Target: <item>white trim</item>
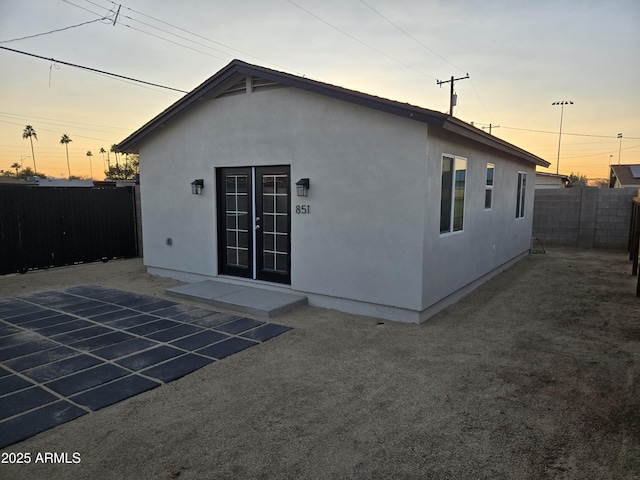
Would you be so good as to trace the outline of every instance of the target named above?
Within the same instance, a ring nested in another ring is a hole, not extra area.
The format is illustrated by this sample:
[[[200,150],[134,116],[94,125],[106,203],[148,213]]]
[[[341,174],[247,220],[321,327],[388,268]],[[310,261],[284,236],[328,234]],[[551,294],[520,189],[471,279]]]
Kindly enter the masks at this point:
[[[467,180],[469,167],[469,163],[467,158],[451,154],[443,153],[440,160],[440,200],[442,203],[442,169],[443,159],[446,157],[453,160],[452,165],[451,194],[451,201],[449,227],[449,231],[440,232],[440,236],[444,236],[457,233],[464,231],[464,220],[466,213],[466,192]],[[463,193],[462,229],[454,230],[455,212],[455,196],[456,190],[455,186],[456,182],[456,165],[460,161],[465,161],[465,177]],[[440,217],[440,224],[442,219]]]
[[[251,208],[252,220],[252,265],[252,279],[257,279],[257,233],[256,226],[257,228],[256,213],[257,213],[256,206],[256,171],[255,167],[251,167],[251,188],[252,204]]]
[[[527,172],[523,171],[518,171],[518,182],[516,190],[516,209],[517,207],[516,216],[516,220],[523,219],[525,218],[526,207],[526,188]]]
[[[494,198],[495,174],[496,166],[495,168],[495,163],[489,162],[486,163],[485,180],[485,211],[489,211],[493,210]],[[486,206],[486,192],[491,190],[491,206],[489,207]],[[490,186],[488,183],[487,175],[490,169],[494,170],[493,171],[492,179],[492,183]]]

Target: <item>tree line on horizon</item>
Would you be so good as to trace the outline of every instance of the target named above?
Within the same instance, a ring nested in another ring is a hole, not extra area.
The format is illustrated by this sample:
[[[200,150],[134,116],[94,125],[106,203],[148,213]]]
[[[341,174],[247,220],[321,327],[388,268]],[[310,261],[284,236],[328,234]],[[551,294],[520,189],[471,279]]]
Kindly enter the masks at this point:
[[[122,164],[120,155],[114,143],[108,151],[101,147],[98,153],[102,154],[104,173],[107,180],[122,180],[133,179],[139,172],[139,159],[137,154],[124,154],[124,164]],[[13,176],[20,179],[26,179],[27,177],[36,176],[47,179],[47,175],[37,170],[36,158],[33,143],[34,138],[38,141],[37,134],[32,125],[26,125],[22,134],[22,139],[29,139],[32,153],[33,169],[30,166],[24,167],[19,163],[15,162],[10,166],[10,170],[0,170],[0,173],[5,176]],[[68,170],[68,179],[78,179],[81,177],[71,174],[68,146],[73,141],[67,134],[63,134],[59,142],[60,144],[65,146],[66,157]],[[93,181],[93,175],[92,160],[93,154],[89,149],[86,153],[90,163],[90,176]],[[115,159],[115,165],[111,164],[109,153],[114,153]],[[105,153],[108,155],[105,162]],[[15,169],[15,174],[11,171]]]

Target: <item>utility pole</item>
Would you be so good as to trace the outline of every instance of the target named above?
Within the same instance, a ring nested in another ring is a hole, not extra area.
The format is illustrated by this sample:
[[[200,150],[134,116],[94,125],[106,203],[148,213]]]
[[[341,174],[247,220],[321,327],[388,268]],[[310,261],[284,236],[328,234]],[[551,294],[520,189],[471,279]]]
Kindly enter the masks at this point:
[[[499,125],[492,125],[491,122],[488,126],[488,133],[491,134],[492,134],[492,128],[498,128],[501,126]],[[484,126],[482,127],[483,131],[485,130],[486,126]]]
[[[112,26],[115,26],[118,18],[121,7],[121,4],[119,4],[117,11],[115,15],[115,17],[113,21]],[[114,5],[115,7],[115,4]]]
[[[558,153],[556,168],[556,174],[559,174],[560,149],[561,143],[562,126],[563,118],[563,113],[564,105],[573,105],[574,101],[568,101],[564,100],[566,101],[557,101],[552,103],[552,105],[560,105],[561,107],[561,115],[559,132]]]
[[[465,77],[455,78],[451,76],[450,80],[443,81],[437,80],[436,81],[437,85],[442,86],[442,84],[446,83],[450,83],[451,84],[450,91],[450,106],[449,115],[453,117],[454,97],[455,97],[454,92],[454,82],[460,80],[466,79],[470,78],[468,72]]]
[[[618,161],[618,165],[620,165],[621,153],[621,146],[623,135],[622,133],[618,133],[617,138],[620,139],[619,142],[619,152]]]

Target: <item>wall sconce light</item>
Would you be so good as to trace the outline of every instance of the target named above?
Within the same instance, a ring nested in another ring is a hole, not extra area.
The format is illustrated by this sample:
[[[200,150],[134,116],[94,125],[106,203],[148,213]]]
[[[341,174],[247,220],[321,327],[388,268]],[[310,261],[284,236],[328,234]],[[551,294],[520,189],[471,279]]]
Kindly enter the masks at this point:
[[[204,183],[203,179],[195,179],[192,183],[191,181],[192,194],[197,195],[201,194],[202,188],[203,190]]]
[[[297,196],[300,197],[305,197],[308,195],[309,185],[309,178],[303,178],[296,182]]]

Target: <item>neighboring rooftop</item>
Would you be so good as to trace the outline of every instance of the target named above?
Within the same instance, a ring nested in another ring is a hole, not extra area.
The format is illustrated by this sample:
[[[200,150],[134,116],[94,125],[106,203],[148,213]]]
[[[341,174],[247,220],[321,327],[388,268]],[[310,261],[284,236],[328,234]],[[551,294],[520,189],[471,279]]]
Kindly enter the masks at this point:
[[[32,186],[37,184],[31,181],[26,181],[26,180],[8,176],[0,175],[0,185],[7,186]]]
[[[623,187],[636,186],[640,187],[640,164],[628,164],[624,165],[611,165],[611,170],[609,186],[612,188],[618,186]]]

